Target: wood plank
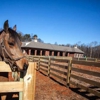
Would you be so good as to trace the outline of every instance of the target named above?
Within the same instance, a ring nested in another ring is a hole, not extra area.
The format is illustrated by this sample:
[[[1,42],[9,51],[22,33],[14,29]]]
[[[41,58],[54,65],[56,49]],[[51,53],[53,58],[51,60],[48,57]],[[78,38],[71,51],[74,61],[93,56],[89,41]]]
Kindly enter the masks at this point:
[[[96,59],[94,58],[87,58],[87,61],[96,61]]]
[[[50,57],[52,61],[53,60],[59,60],[60,61],[61,60],[66,62],[67,61],[72,60],[72,57],[58,57],[54,56],[56,57]]]
[[[40,58],[33,58],[34,60],[38,60]]]
[[[49,57],[47,56],[32,56],[35,58],[39,58],[40,57],[40,59],[44,59],[48,60],[49,58],[50,57],[51,60],[55,61],[66,62],[73,59],[71,58],[73,57],[58,57],[54,56],[56,57],[49,56]]]
[[[64,81],[66,81],[66,78],[60,76],[52,72],[50,72],[50,75],[52,75]]]
[[[78,64],[90,66],[100,67],[100,62],[96,62],[88,61],[82,61],[72,60],[73,65],[74,64]]]
[[[34,74],[33,79],[32,85],[33,91],[32,90],[33,99],[31,100],[35,100],[35,89],[36,85],[35,87],[36,83],[36,69],[37,63],[34,63],[34,70],[33,68],[34,71],[33,76]]]
[[[69,87],[71,75],[71,71],[72,65],[71,61],[69,61],[68,66],[68,70],[66,80],[68,88]]]
[[[49,56],[48,65],[48,76],[50,76],[50,72],[51,66],[51,60]]]
[[[92,84],[92,85],[100,87],[100,82],[98,82],[88,79],[81,77],[71,74],[71,77],[81,81],[83,81],[87,83]]]
[[[32,56],[35,58],[38,58],[42,56],[36,55],[29,55]]]
[[[91,61],[96,62],[98,60],[95,58],[73,58],[73,60],[84,61]]]
[[[23,84],[24,86],[23,82],[0,82],[0,93],[9,92],[19,92],[23,91]]]
[[[27,72],[24,78],[24,87],[23,100],[34,100],[35,98],[34,99],[35,96],[35,92],[34,94],[35,90],[35,86],[36,72],[36,64],[31,62],[29,62],[29,66],[27,70]]]
[[[87,91],[88,92],[92,93],[99,97],[100,97],[100,92],[95,90],[88,87],[86,87],[78,83],[74,82],[71,80],[70,79],[70,83],[78,87],[79,88],[81,88]]]
[[[56,58],[56,59],[51,58],[51,61],[55,61],[60,62],[68,63],[69,59],[64,59],[58,58],[60,59]]]
[[[78,58],[78,60],[82,60],[86,61],[88,59],[86,58]]]
[[[44,70],[43,71],[47,72],[49,71],[41,67],[40,70]]]
[[[34,58],[38,58],[39,57],[44,59],[48,59],[50,57],[52,59],[63,59],[72,60],[72,57],[64,57],[60,56],[62,57],[52,56],[33,56]]]
[[[67,74],[67,72],[62,71],[58,69],[53,68],[49,69],[59,73],[60,74],[68,75]]]
[[[21,92],[19,92],[19,100],[23,100],[23,91]],[[23,77],[21,77],[22,76],[24,75],[20,72],[20,83],[21,82],[24,82]],[[23,83],[23,84],[24,84],[25,83]],[[24,87],[24,86],[23,85],[23,87]],[[24,91],[24,88],[23,89]]]
[[[72,71],[74,71],[86,74],[95,76],[100,77],[100,72],[96,72],[87,70],[76,68],[72,67]]]
[[[51,66],[55,66],[63,68],[66,68],[67,70],[67,65],[56,64],[56,63],[51,62]]]
[[[48,65],[45,65],[40,63],[40,66],[47,68],[48,68]]]
[[[10,66],[4,62],[2,61],[0,61],[0,72],[12,72]]]
[[[71,60],[78,60],[78,58],[74,58]]]
[[[34,62],[38,62],[38,60],[34,59],[33,60]]]
[[[40,63],[43,63],[48,64],[48,62],[42,61],[40,59]]]
[[[32,56],[28,56],[27,58],[29,61],[33,61],[33,57]]]
[[[40,62],[48,64],[48,61],[42,60],[40,58]]]
[[[50,58],[46,56],[44,56],[42,58],[42,55],[40,58],[48,60]]]
[[[37,67],[38,65],[38,70],[40,70],[40,56],[38,59],[38,64]]]

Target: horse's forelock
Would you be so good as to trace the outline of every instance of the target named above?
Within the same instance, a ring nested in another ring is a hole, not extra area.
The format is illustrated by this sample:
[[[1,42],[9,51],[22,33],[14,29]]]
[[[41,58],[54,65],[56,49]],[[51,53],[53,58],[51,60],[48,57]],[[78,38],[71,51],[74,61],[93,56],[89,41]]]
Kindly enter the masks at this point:
[[[10,37],[13,37],[16,41],[16,43],[18,39],[21,41],[19,34],[15,31],[13,29],[9,28],[8,30],[10,35],[12,36]]]

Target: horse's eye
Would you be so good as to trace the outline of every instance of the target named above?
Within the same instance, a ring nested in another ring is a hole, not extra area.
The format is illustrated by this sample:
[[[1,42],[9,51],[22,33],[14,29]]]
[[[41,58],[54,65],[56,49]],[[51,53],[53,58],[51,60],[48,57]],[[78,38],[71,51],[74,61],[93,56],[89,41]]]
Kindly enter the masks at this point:
[[[14,46],[14,43],[9,42],[10,47],[11,46]]]

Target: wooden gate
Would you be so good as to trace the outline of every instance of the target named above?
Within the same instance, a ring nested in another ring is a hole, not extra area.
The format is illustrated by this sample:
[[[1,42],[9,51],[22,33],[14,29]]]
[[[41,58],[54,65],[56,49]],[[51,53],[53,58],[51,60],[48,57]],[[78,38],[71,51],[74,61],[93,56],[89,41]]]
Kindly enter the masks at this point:
[[[24,78],[20,78],[20,81],[5,82],[0,82],[0,93],[8,93],[11,92],[9,93],[13,92],[11,93],[15,92],[19,92],[19,100],[34,100],[35,94],[35,85],[36,71],[36,63],[30,62],[29,61],[29,65],[26,75],[25,74]],[[11,72],[10,66],[4,62],[0,62],[0,72]]]

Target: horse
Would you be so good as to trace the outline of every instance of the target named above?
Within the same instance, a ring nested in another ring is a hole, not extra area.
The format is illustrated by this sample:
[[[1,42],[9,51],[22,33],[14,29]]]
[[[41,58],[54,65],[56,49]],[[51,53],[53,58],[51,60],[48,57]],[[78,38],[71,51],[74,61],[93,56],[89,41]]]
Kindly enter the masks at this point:
[[[27,60],[22,52],[21,48],[21,44],[22,44],[18,34],[16,31],[16,25],[12,28],[14,29],[9,28],[8,20],[7,19],[4,23],[4,28],[0,33],[0,57],[2,61],[4,61],[9,64],[12,70],[13,71],[17,70],[18,71],[23,71],[27,70],[28,66],[28,60]]]
[[[18,72],[23,72],[27,71],[28,65],[29,65],[28,61],[24,55],[21,49],[21,45],[22,43],[19,35],[16,31],[16,25],[12,28],[9,27],[8,21],[7,19],[4,23],[3,28],[0,32],[0,60],[5,62],[5,63],[9,64],[10,67],[12,71],[13,72],[17,71]],[[0,67],[2,67],[1,65]]]

